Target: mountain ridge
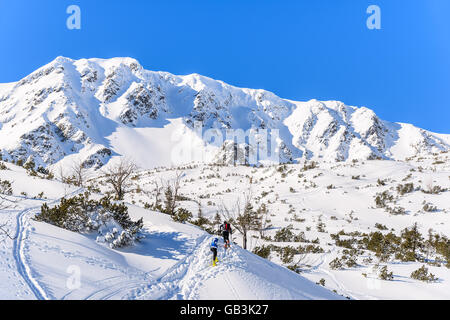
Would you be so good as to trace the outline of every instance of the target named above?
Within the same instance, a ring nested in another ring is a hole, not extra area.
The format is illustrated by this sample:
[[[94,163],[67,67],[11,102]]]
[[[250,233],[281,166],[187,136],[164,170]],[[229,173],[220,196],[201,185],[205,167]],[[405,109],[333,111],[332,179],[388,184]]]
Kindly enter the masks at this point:
[[[120,136],[119,132],[136,131],[151,143],[151,137],[144,133],[148,128],[166,130],[173,119],[182,119],[175,131],[180,130],[194,139],[196,122],[202,122],[204,130],[213,129],[223,133],[231,129],[253,130],[259,133],[265,129],[269,130],[269,139],[274,129],[279,131],[275,145],[270,148],[276,150],[281,163],[305,160],[340,161],[374,159],[401,160],[416,155],[450,150],[450,135],[438,134],[407,124],[382,120],[372,110],[365,107],[348,106],[341,102],[312,100],[305,102],[284,99],[271,92],[260,89],[239,88],[218,80],[195,74],[180,76],[161,71],[147,71],[134,58],[90,59],[73,60],[62,56],[56,59],[17,82],[0,85],[0,153],[3,159],[14,161],[33,162],[37,166],[52,167],[64,159],[78,157],[88,167],[100,168],[113,157],[121,155],[132,158],[132,154],[122,154],[113,139],[130,140],[127,136]],[[230,142],[225,140],[213,143],[204,139],[205,148],[214,153],[207,161],[215,161],[224,157],[233,158],[237,148],[229,148]],[[170,153],[174,147],[167,136],[167,149],[159,151]],[[253,152],[246,142],[241,147],[249,154]],[[262,163],[264,158],[258,155],[257,162]],[[147,145],[138,147],[152,148]]]

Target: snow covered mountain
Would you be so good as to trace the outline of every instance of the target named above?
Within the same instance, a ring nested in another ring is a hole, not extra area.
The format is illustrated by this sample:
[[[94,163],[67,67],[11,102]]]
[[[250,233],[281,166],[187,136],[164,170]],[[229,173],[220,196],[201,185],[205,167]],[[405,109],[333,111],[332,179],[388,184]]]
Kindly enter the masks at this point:
[[[450,135],[435,134],[408,124],[383,121],[370,109],[353,107],[336,101],[319,101],[297,102],[283,99],[268,91],[238,88],[197,74],[177,76],[164,72],[145,71],[136,60],[129,58],[71,60],[63,57],[58,58],[16,83],[0,84],[0,153],[3,159],[12,160],[33,161],[36,166],[46,167],[77,157],[88,167],[99,168],[109,161],[112,156],[121,155],[131,158],[144,167],[170,164],[174,162],[173,152],[180,144],[192,150],[203,150],[208,157],[199,159],[204,162],[212,162],[222,158],[222,154],[235,151],[228,140],[218,144],[203,138],[195,128],[195,122],[200,121],[205,129],[215,128],[223,132],[227,129],[257,130],[266,129],[279,131],[276,147],[281,162],[295,161],[302,158],[341,161],[356,159],[388,159],[403,160],[407,157],[450,149]],[[193,158],[176,156],[178,162],[191,162]]]

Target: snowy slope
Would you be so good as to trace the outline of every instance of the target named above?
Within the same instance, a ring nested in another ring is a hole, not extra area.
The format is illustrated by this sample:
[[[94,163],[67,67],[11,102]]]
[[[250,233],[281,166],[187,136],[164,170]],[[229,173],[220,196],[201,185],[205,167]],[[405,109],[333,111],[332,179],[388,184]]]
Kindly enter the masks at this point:
[[[146,71],[135,59],[127,58],[73,60],[59,56],[52,62],[17,82],[0,86],[0,147],[3,158],[11,160],[33,160],[37,166],[49,166],[81,159],[87,167],[99,168],[116,155],[126,156],[147,167],[193,162],[210,162],[219,159],[226,150],[226,144],[202,141],[202,134],[195,130],[195,122],[201,121],[205,129],[216,128],[225,135],[225,129],[259,130],[264,129],[279,130],[279,139],[274,147],[280,150],[279,159],[283,163],[301,158],[330,160],[373,159],[379,158],[401,160],[411,156],[449,150],[449,135],[435,134],[407,124],[385,122],[378,118],[371,109],[351,107],[336,101],[322,102],[318,101],[298,102],[283,99],[268,91],[240,88],[196,74],[177,76],[164,72]],[[185,149],[176,153],[180,145]]]
[[[94,235],[73,233],[32,219],[43,203],[56,204],[62,196],[75,195],[83,190],[55,181],[32,177],[22,168],[5,162],[8,170],[0,170],[0,180],[10,180],[13,188],[12,207],[0,210],[0,225],[16,238],[12,241],[0,231],[0,298],[5,299],[331,299],[347,297],[358,299],[448,299],[450,290],[450,270],[444,263],[426,265],[439,280],[430,284],[411,279],[410,274],[425,263],[421,262],[401,262],[397,260],[383,262],[393,274],[393,281],[380,280],[374,268],[379,262],[372,252],[362,251],[356,258],[356,266],[333,270],[328,263],[344,254],[345,248],[337,246],[330,236],[341,231],[367,233],[381,230],[375,224],[383,225],[396,234],[416,223],[425,239],[429,229],[450,237],[450,193],[428,194],[420,192],[432,184],[450,190],[450,152],[422,157],[414,157],[409,162],[378,160],[350,163],[321,163],[315,169],[304,170],[303,164],[257,168],[242,166],[217,166],[205,165],[174,168],[162,168],[141,171],[126,199],[132,219],[145,218],[145,239],[135,246],[116,251],[96,241]],[[258,232],[252,232],[249,238],[248,251],[241,249],[242,237],[237,231],[232,235],[235,243],[227,254],[220,248],[218,268],[209,267],[211,256],[208,247],[212,237],[190,224],[175,223],[168,215],[143,209],[144,204],[155,200],[153,181],[168,181],[174,177],[176,170],[184,172],[180,191],[184,198],[179,204],[196,215],[200,207],[204,216],[212,220],[221,202],[230,207],[251,188],[254,198],[254,208],[266,203],[272,226],[265,234],[272,237],[280,229],[291,225],[295,234],[304,233],[304,240],[293,242],[276,242],[263,239]],[[290,246],[295,247],[312,245],[323,250],[293,257],[295,261],[301,259],[301,276],[288,270],[278,254],[273,250],[267,261],[248,252],[261,245]],[[375,206],[374,198],[376,194],[387,190],[395,195],[397,184],[414,183],[415,190],[402,196],[396,196],[395,205],[405,208],[405,214],[393,215]],[[102,182],[103,177],[92,175],[89,185],[101,188],[103,194],[110,190]],[[438,209],[431,212],[423,211],[423,203],[430,203]],[[74,286],[73,275],[80,274],[80,286]],[[324,230],[318,231],[319,222],[324,223]],[[325,288],[314,283],[325,280]],[[384,180],[384,186],[378,183],[378,179]],[[138,191],[137,187],[147,192]]]
[[[273,239],[279,230],[290,226],[294,234],[303,234],[303,240],[288,242],[277,242],[262,238],[259,232],[252,232],[248,242],[248,250],[258,247],[272,245],[279,247],[306,247],[312,245],[324,251],[294,255],[293,262],[301,260],[302,276],[315,282],[324,279],[326,288],[336,290],[339,294],[356,299],[450,299],[450,270],[443,261],[440,265],[433,264],[434,259],[425,265],[439,280],[433,283],[426,283],[410,278],[411,273],[422,266],[424,262],[402,262],[393,257],[387,262],[381,262],[372,252],[364,250],[356,255],[356,266],[333,270],[329,264],[336,258],[341,258],[347,248],[337,246],[331,235],[344,231],[347,235],[354,232],[368,233],[381,231],[377,224],[387,227],[382,233],[392,232],[398,235],[416,222],[423,237],[428,239],[428,231],[450,237],[450,191],[433,194],[423,193],[431,185],[450,190],[450,152],[421,157],[415,157],[408,162],[398,161],[376,160],[352,163],[319,163],[315,169],[304,170],[303,163],[284,166],[267,166],[262,168],[204,165],[152,170],[141,174],[139,185],[142,189],[151,192],[151,196],[133,192],[127,196],[127,200],[141,205],[153,201],[156,195],[154,182],[171,181],[177,172],[184,172],[180,192],[186,199],[179,204],[196,215],[200,207],[203,215],[213,221],[219,205],[223,203],[230,208],[245,194],[251,191],[255,210],[265,203],[271,226],[264,235]],[[387,191],[396,196],[393,205],[406,209],[403,214],[391,214],[375,206],[375,195]],[[378,264],[387,267],[393,274],[393,281],[380,280],[374,267]],[[399,184],[414,184],[414,191],[399,196],[396,189]],[[283,263],[279,254],[273,250],[268,259],[278,264],[288,266],[292,263]],[[436,207],[431,213],[423,209],[426,202]],[[233,236],[233,240],[242,245],[242,236],[237,232]],[[323,223],[325,230],[318,231],[319,222]],[[382,186],[378,181],[383,180]],[[346,239],[351,237],[341,236]]]
[[[211,255],[209,251],[210,235],[192,225],[175,223],[169,216],[129,205],[130,213],[133,219],[144,218],[145,226],[145,239],[135,246],[120,250],[115,250],[96,242],[94,235],[73,233],[32,219],[43,203],[55,204],[62,196],[75,195],[83,190],[66,186],[58,182],[29,177],[23,169],[7,164],[9,170],[0,170],[0,179],[14,181],[14,195],[7,198],[15,201],[14,207],[1,211],[0,222],[12,234],[16,236],[14,240],[8,239],[3,233],[0,254],[0,299],[233,299],[340,299],[343,298],[285,268],[258,257],[236,246],[230,249],[226,255],[220,249],[218,268],[210,267]],[[33,199],[41,190],[45,190],[44,199],[40,197]],[[80,283],[74,280],[73,275],[79,275]],[[27,196],[21,194],[26,191]]]

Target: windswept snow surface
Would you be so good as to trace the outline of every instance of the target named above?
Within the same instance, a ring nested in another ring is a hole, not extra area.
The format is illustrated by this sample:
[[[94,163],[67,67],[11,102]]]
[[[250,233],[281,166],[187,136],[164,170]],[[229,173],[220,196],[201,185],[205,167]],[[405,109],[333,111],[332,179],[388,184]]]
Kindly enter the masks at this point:
[[[145,223],[145,238],[135,246],[120,250],[115,250],[96,242],[94,235],[73,233],[32,219],[43,203],[55,204],[60,197],[78,194],[82,189],[68,188],[59,183],[28,177],[23,169],[8,164],[9,170],[0,171],[0,179],[14,180],[14,190],[26,192],[28,196],[12,196],[7,198],[15,201],[15,208],[1,211],[0,221],[15,237],[14,241],[5,237],[1,243],[0,260],[0,299],[203,299],[340,299],[341,297],[285,268],[249,253],[235,245],[225,254],[221,247],[219,256],[220,262],[216,268],[211,266],[212,255],[208,248],[213,237],[198,228],[188,224],[175,223],[169,216],[129,205],[130,216],[135,220],[143,216]],[[41,189],[45,190],[45,199],[32,199]]]

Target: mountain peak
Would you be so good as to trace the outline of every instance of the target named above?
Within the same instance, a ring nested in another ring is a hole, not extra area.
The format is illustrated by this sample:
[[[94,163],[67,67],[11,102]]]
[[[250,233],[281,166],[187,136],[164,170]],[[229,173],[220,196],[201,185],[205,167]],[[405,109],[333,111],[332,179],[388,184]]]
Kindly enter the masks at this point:
[[[315,159],[327,161],[343,161],[357,159],[390,159],[401,160],[417,154],[449,150],[450,136],[435,134],[416,127],[380,120],[370,108],[349,106],[339,101],[321,101],[314,99],[304,103],[283,99],[268,91],[240,88],[197,74],[178,76],[169,73],[146,71],[136,59],[127,57],[104,59],[97,58],[74,60],[64,57],[59,57],[13,85],[0,85],[0,142],[1,156],[5,159],[26,161],[31,156],[37,165],[50,166],[69,158],[78,157],[89,166],[102,167],[113,155],[135,156],[135,152],[126,147],[126,141],[136,142],[135,148],[150,150],[156,146],[162,154],[171,154],[176,145],[171,141],[173,130],[185,132],[185,137],[205,138],[195,131],[194,122],[203,123],[203,131],[212,128],[222,131],[222,137],[228,129],[256,130],[278,130],[279,136],[275,149],[280,151],[279,161],[294,161],[302,159]],[[208,158],[217,159],[230,141],[217,142],[203,141],[208,150],[219,154]],[[179,119],[176,129],[168,125],[172,119]],[[143,152],[141,163],[148,163],[149,154]],[[154,136],[161,137],[155,142]]]

